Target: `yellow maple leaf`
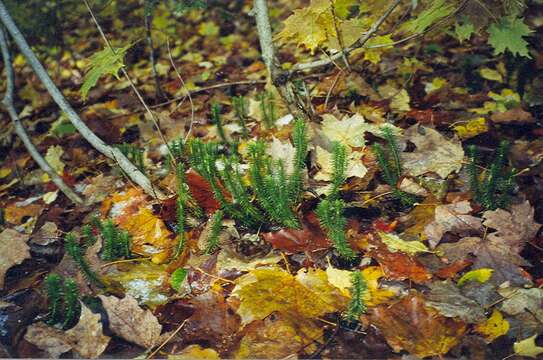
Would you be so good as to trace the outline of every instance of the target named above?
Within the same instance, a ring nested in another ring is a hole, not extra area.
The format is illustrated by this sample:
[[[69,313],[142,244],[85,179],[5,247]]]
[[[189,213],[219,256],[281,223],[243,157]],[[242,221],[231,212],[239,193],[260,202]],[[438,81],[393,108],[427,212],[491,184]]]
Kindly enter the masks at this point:
[[[388,289],[381,289],[379,283],[379,279],[384,276],[382,269],[378,266],[371,266],[362,270],[362,275],[366,283],[367,290],[364,295],[364,303],[369,307],[373,307],[378,305],[397,295],[395,291]],[[326,275],[327,273],[329,283],[336,287],[346,296],[350,297],[350,289],[352,285],[352,271],[336,269],[330,266],[326,270]]]
[[[489,130],[485,117],[479,117],[474,119],[469,120],[466,124],[456,125],[455,124],[454,129],[460,138],[464,139],[468,139],[476,136]]]
[[[366,46],[367,47],[364,51],[364,60],[367,60],[374,64],[378,64],[381,60],[381,57],[386,50],[390,48],[389,46],[382,46],[393,43],[392,37],[391,39],[391,34],[386,34],[388,35],[376,36],[367,41]],[[373,46],[378,46],[380,47],[370,48]]]
[[[345,309],[348,299],[342,295],[338,289],[328,283],[326,273],[319,269],[313,269],[307,272],[301,271],[295,276],[277,267],[262,269],[256,269],[237,279],[235,287],[232,294],[240,299],[240,305],[237,311],[242,320],[242,324],[246,325],[255,320],[261,320],[276,311],[300,318],[314,318],[332,312]]]
[[[475,331],[483,335],[487,343],[490,343],[500,336],[505,335],[508,331],[510,327],[508,321],[504,319],[500,311],[494,309],[492,315],[483,323],[475,325]]]
[[[463,285],[466,281],[478,281],[479,283],[483,283],[489,280],[494,270],[489,268],[482,268],[474,270],[473,270],[466,273],[459,279],[457,284],[459,286]]]
[[[422,242],[418,241],[406,241],[400,238],[396,235],[392,233],[387,233],[380,231],[378,233],[382,241],[387,247],[391,252],[395,252],[399,251],[410,255],[414,255],[421,252],[431,252]]]
[[[521,341],[514,343],[514,350],[516,355],[524,356],[529,357],[536,358],[543,353],[543,347],[536,346],[535,340],[538,334],[534,334],[533,336],[525,339]]]

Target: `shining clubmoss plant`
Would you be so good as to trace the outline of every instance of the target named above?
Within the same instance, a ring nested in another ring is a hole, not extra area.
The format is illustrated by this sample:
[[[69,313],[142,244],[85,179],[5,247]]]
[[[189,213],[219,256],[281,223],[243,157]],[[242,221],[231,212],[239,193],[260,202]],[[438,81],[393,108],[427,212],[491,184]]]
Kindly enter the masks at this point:
[[[79,294],[79,289],[75,281],[69,278],[63,280],[62,277],[56,274],[49,274],[45,279],[48,304],[48,310],[47,323],[50,325],[54,325],[61,324],[61,327],[65,329],[69,328],[73,323],[80,311]]]
[[[219,246],[220,234],[222,227],[223,213],[221,210],[217,210],[211,218],[211,229],[206,248],[205,253],[207,254],[211,254],[217,250]]]
[[[271,218],[275,222],[283,226],[291,228],[299,228],[299,222],[292,208],[292,204],[297,200],[289,195],[289,184],[283,162],[279,161],[273,166],[271,158],[265,154],[265,145],[262,141],[258,141],[249,145],[250,166],[249,173],[253,190],[257,198],[259,204]]]
[[[274,127],[276,119],[275,106],[273,92],[265,91],[259,95],[258,94],[258,99],[260,103],[260,108],[263,121],[266,128],[270,129]]]
[[[89,282],[99,287],[103,287],[104,286],[102,282],[97,275],[91,268],[84,257],[80,246],[77,242],[76,236],[72,233],[68,233],[65,238],[65,250],[72,258],[83,275],[87,280]]]
[[[220,155],[219,150],[219,144],[211,142],[206,144],[196,138],[189,143],[190,151],[190,162],[192,167],[210,184],[214,197],[219,203],[224,213],[230,216],[244,226],[249,227],[258,227],[264,220],[262,213],[251,203],[251,199],[244,184],[239,168],[239,161],[236,153],[230,153],[229,156]],[[227,199],[225,190],[230,194],[231,199]],[[222,170],[219,170],[217,163],[221,165]]]
[[[220,138],[223,143],[227,143],[229,141],[227,141],[220,113],[221,111],[221,106],[217,103],[213,103],[211,109],[211,116],[213,124],[217,127],[217,132]]]
[[[321,201],[317,207],[316,213],[321,225],[326,231],[336,250],[340,256],[346,259],[353,259],[357,256],[350,246],[345,236],[345,228],[347,221],[343,214],[345,205],[342,199],[339,198],[339,191],[343,181],[345,180],[345,174],[347,165],[346,152],[345,148],[340,143],[335,143],[333,149],[333,167],[332,186],[331,191],[327,198]]]
[[[142,173],[145,173],[144,156],[144,150],[137,147],[131,144],[123,143],[116,146]]]
[[[64,280],[63,292],[64,298],[64,320],[61,327],[65,329],[70,327],[74,322],[77,317],[77,315],[80,311],[79,293],[79,289],[77,283],[72,279],[68,278]]]
[[[47,322],[49,325],[53,325],[59,323],[62,317],[61,315],[62,305],[62,279],[59,275],[55,274],[49,274],[45,279],[46,293],[47,291],[48,309]]]
[[[493,160],[489,167],[482,176],[479,174],[477,161],[478,155],[475,145],[468,146],[467,151],[469,160],[468,171],[470,188],[476,201],[480,203],[485,210],[494,210],[498,208],[506,208],[510,203],[515,184],[514,178],[516,174],[516,169],[506,169],[507,161],[507,156],[510,145],[508,141],[502,141],[499,145],[497,149]]]
[[[107,220],[101,223],[101,234],[103,239],[102,258],[105,261],[114,261],[123,258],[128,258],[131,256],[130,245],[130,237],[127,231],[120,229],[114,224],[112,220]]]
[[[351,279],[352,285],[350,289],[351,299],[346,314],[346,319],[349,321],[357,321],[361,314],[365,313],[367,309],[365,304],[364,297],[367,291],[367,284],[365,280],[360,271],[356,271],[352,273]]]
[[[308,149],[307,127],[304,121],[299,119],[294,122],[294,127],[292,137],[293,144],[295,148],[295,152],[293,170],[289,180],[288,187],[287,187],[289,196],[295,204],[301,200],[303,189],[303,174],[305,170],[305,161],[307,157]]]
[[[84,248],[88,248],[92,246],[96,243],[97,239],[93,232],[92,226],[89,224],[87,224],[82,227],[82,234],[84,241]]]
[[[383,177],[387,184],[392,187],[393,195],[404,205],[411,205],[415,203],[416,199],[412,195],[402,191],[397,188],[400,179],[402,175],[402,169],[400,157],[400,151],[395,136],[390,127],[385,127],[382,132],[383,137],[387,143],[387,153],[380,144],[374,144],[372,148],[374,154],[375,154],[377,162],[382,172]]]
[[[243,96],[234,96],[231,101],[234,111],[235,115],[242,130],[242,135],[243,139],[247,139],[249,133],[246,122],[247,122],[247,116],[246,101]]]

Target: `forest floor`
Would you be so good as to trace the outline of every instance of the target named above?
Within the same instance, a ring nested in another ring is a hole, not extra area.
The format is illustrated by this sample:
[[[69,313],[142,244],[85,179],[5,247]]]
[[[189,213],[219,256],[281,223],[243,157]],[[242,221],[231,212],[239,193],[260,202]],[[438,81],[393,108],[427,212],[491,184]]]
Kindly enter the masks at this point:
[[[164,139],[174,146],[176,165],[171,163],[167,147],[125,78],[102,77],[84,101],[80,92],[90,57],[105,47],[88,13],[66,18],[61,42],[54,47],[37,41],[36,52],[53,79],[88,126],[109,145],[118,145],[167,197],[157,201],[131,182],[118,166],[89,145],[69,123],[20,54],[14,52],[17,110],[35,145],[58,173],[86,202],[75,206],[37,165],[17,137],[7,114],[0,111],[0,356],[31,358],[65,357],[280,358],[434,358],[497,359],[543,356],[543,233],[543,47],[534,40],[530,58],[496,55],[477,35],[462,43],[448,33],[431,33],[410,43],[353,55],[348,68],[342,60],[301,77],[297,85],[314,115],[304,128],[308,153],[301,151],[296,137],[301,125],[288,113],[278,94],[266,86],[267,72],[261,57],[249,2],[239,8],[232,4],[191,11],[177,18],[160,7],[152,22],[160,92],[155,85],[140,8],[114,18],[106,7],[96,14],[114,46],[132,45],[125,55],[125,68],[158,120]],[[255,175],[250,173],[255,139],[263,140],[263,156],[271,165],[262,176],[278,185],[263,198],[253,189]],[[295,220],[293,226],[283,225],[280,200],[293,178],[299,152],[303,169],[299,199],[288,199]],[[190,143],[217,144],[213,167],[226,167],[210,182],[197,159],[189,158]],[[292,44],[279,47],[278,56],[283,64],[312,58],[307,50]],[[272,9],[273,27],[279,29],[299,1]],[[342,213],[323,222],[323,198]],[[250,214],[249,205],[258,212],[255,222],[234,217],[235,211]],[[528,20],[541,25],[543,8],[535,6]],[[541,38],[541,26],[531,39]],[[184,164],[184,175],[175,172]],[[243,194],[232,191],[238,184]]]

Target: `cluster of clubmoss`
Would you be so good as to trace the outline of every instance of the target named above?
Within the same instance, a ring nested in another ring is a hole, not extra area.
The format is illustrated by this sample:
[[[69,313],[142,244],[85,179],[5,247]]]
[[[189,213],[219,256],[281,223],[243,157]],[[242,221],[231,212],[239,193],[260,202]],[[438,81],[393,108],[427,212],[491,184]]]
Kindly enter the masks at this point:
[[[469,161],[468,168],[470,187],[475,200],[480,203],[485,210],[494,210],[498,208],[505,208],[510,204],[511,196],[515,186],[515,180],[516,170],[513,168],[509,169],[506,167],[507,163],[507,156],[510,145],[507,141],[502,141],[496,150],[494,158],[486,172],[481,174],[478,170],[479,165],[477,163],[479,157],[475,145],[468,146],[467,150]]]
[[[74,325],[75,320],[79,317],[80,310],[79,289],[75,281],[69,278],[64,279],[60,276],[56,274],[49,274],[45,279],[46,288],[48,303],[48,310],[47,323],[51,325],[59,325],[61,328],[66,329]]]

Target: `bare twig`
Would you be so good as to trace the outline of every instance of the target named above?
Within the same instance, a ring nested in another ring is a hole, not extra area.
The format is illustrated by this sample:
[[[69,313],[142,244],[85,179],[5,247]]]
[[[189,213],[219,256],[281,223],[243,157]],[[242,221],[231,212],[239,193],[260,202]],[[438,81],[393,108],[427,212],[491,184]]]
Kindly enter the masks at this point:
[[[13,103],[14,91],[14,73],[8,46],[7,41],[2,28],[0,26],[0,44],[6,77],[6,92],[2,101],[2,105],[8,113],[14,125],[15,131],[34,160],[42,170],[48,174],[54,184],[71,200],[77,204],[82,204],[84,200],[69,187],[42,156],[38,151],[27,133],[20,120]]]
[[[153,43],[151,27],[152,19],[151,9],[144,8],[144,24],[146,32],[146,38],[149,49],[149,58],[151,65],[152,75],[154,79],[155,85],[155,101],[157,102],[162,100],[167,99],[161,87],[157,69],[156,64],[156,50]]]
[[[268,11],[267,0],[254,0],[253,12],[255,17],[262,57],[267,68],[270,80],[277,89],[286,106],[290,113],[294,113],[306,118],[310,118],[306,109],[296,101],[290,89],[289,88],[291,84],[288,78],[281,73],[275,53],[272,37],[272,30]]]
[[[302,63],[296,64],[291,68],[291,73],[298,71],[307,70],[328,65],[333,61],[349,55],[353,51],[364,46],[369,39],[378,31],[380,27],[401,2],[401,0],[395,0],[388,8],[382,16],[375,22],[371,25],[370,29],[351,46],[333,55],[328,59],[324,59],[311,62],[307,63]]]
[[[337,18],[333,0],[329,0],[330,4],[330,10],[332,15],[334,27],[342,55],[342,58],[346,66],[349,71],[351,70],[349,61],[345,52],[345,47],[342,34],[340,31],[337,21]]]
[[[121,67],[121,71],[123,75],[129,83],[136,96],[144,108],[156,128],[160,138],[167,148],[172,164],[175,165],[175,158],[173,155],[166,139],[160,128],[158,120],[145,101],[143,97],[135,85],[135,84],[124,67]],[[87,0],[83,0],[91,17],[97,28],[102,38],[109,49],[115,54],[116,52],[109,41],[104,32]]]
[[[185,91],[189,100],[191,107],[191,120],[190,124],[189,129],[184,139],[185,143],[187,140],[190,136],[191,135],[195,118],[195,106],[192,98],[191,93],[187,88],[185,83],[182,77],[175,64],[171,51],[169,38],[167,38],[167,46],[169,59],[172,66],[177,76],[181,83],[182,87]]]
[[[54,83],[28,44],[26,40],[10,16],[2,0],[0,0],[0,19],[12,37],[29,64],[59,107],[64,111],[70,121],[82,136],[97,150],[112,160],[116,159],[119,165],[132,181],[141,187],[148,194],[156,198],[162,198],[165,196],[159,192],[154,190],[149,179],[118,149],[108,145],[91,130],[81,119]]]

